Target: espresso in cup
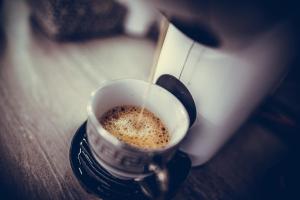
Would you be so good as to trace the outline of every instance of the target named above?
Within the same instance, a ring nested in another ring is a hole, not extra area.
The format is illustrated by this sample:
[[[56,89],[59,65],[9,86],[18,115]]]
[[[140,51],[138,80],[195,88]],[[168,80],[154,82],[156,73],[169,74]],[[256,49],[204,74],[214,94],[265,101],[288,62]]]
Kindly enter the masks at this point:
[[[145,108],[141,116],[140,115],[142,108],[137,106],[127,105],[123,105],[112,108],[102,115],[100,122],[104,128],[111,134],[120,140],[132,146],[144,149],[154,149],[166,147],[170,140],[170,136],[167,127],[163,124],[161,120],[151,112]]]

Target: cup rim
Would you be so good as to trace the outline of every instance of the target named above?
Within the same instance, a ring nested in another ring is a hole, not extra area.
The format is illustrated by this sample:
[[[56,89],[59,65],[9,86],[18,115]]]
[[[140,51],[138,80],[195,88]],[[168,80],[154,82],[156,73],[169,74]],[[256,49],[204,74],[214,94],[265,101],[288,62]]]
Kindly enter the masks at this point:
[[[101,124],[93,111],[92,104],[94,100],[94,98],[97,92],[106,87],[113,84],[118,82],[129,81],[133,81],[145,84],[149,84],[149,83],[143,80],[130,78],[122,78],[124,79],[119,79],[107,80],[100,84],[100,86],[91,93],[90,98],[88,102],[87,109],[88,118],[92,120],[93,122],[94,128],[96,128],[97,132],[106,140],[114,145],[115,145],[121,148],[125,146],[127,150],[128,149],[145,153],[153,153],[153,154],[166,151],[176,146],[183,140],[186,135],[189,128],[190,119],[187,111],[183,104],[170,92],[164,88],[156,84],[150,82],[151,86],[151,87],[155,87],[159,89],[168,95],[172,97],[176,101],[177,101],[182,108],[183,114],[184,114],[187,121],[186,126],[185,132],[173,145],[169,144],[164,147],[160,148],[152,149],[145,149],[136,147],[132,145],[126,143],[120,140],[108,132]]]

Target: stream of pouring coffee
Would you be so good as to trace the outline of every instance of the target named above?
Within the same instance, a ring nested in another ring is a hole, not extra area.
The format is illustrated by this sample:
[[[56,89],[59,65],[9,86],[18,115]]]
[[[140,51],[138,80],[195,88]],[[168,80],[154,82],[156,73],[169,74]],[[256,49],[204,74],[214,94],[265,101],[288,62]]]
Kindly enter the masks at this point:
[[[160,31],[158,41],[155,49],[152,66],[151,69],[148,79],[148,86],[144,92],[143,97],[143,103],[141,107],[142,108],[140,113],[139,114],[137,122],[138,127],[141,122],[146,103],[146,100],[149,94],[151,86],[152,85],[158,62],[159,57],[163,43],[164,42],[168,27],[169,23],[167,19],[163,17],[160,23]]]

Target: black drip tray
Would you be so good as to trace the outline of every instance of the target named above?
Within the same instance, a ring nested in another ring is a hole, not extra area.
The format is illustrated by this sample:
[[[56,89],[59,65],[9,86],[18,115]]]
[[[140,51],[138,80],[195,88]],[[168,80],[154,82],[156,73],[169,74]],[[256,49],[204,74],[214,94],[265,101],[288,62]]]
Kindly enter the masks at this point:
[[[81,125],[81,126],[76,132],[72,140],[70,151],[70,161],[72,169],[74,173],[81,185],[87,192],[92,193],[103,199],[108,200],[130,200],[134,200],[149,199],[144,194],[141,189],[138,183],[132,180],[125,180],[119,179],[113,176],[97,163],[97,162],[93,157],[91,153],[87,139],[86,132],[86,122]],[[187,176],[191,166],[191,162],[187,155],[183,153],[178,151],[175,155],[173,159],[168,163],[168,167],[170,175],[170,190],[167,196],[168,199],[175,195],[176,191]],[[150,181],[151,184],[154,178],[153,176],[146,179]]]

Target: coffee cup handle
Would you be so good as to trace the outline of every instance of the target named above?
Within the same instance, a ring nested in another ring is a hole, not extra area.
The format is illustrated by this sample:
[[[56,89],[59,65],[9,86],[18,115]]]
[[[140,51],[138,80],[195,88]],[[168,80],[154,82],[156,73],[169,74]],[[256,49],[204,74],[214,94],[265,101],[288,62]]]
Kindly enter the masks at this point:
[[[161,200],[165,199],[166,195],[169,190],[169,173],[166,164],[164,164],[160,162],[152,162],[148,167],[149,171],[154,173],[153,174],[152,179],[147,178],[139,180],[138,181],[143,193],[151,199],[154,199]]]
[[[167,199],[172,199],[175,195],[181,185],[188,175],[191,168],[191,161],[188,155],[183,152],[179,150],[175,153],[173,157],[169,162],[165,163],[161,162],[163,159],[156,159],[153,164],[148,165],[148,169],[150,167],[154,173],[152,175],[143,178],[137,182],[145,196],[151,199],[160,199],[158,200]],[[158,175],[162,173],[165,176]]]
[[[149,165],[149,170],[153,172],[154,173],[159,186],[160,192],[160,193],[162,196],[167,193],[167,192],[169,188],[169,174],[167,169],[166,166],[164,166],[162,167],[157,164],[155,164],[153,163]]]

